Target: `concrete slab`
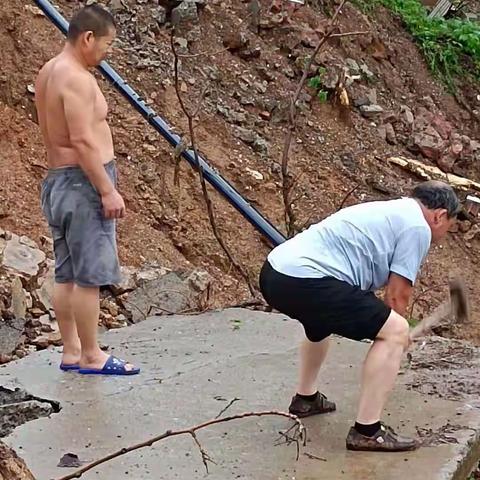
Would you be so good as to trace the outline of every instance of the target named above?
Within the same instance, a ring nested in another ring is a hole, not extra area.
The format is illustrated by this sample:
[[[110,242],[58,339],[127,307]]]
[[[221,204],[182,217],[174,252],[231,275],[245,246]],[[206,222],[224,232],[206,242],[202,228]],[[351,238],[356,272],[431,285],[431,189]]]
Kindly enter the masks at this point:
[[[1,385],[20,386],[36,397],[59,401],[63,408],[60,413],[19,426],[6,440],[24,459],[39,480],[62,477],[72,470],[55,466],[66,452],[76,453],[81,460],[92,461],[123,447],[143,441],[168,429],[178,429],[214,418],[233,398],[241,398],[228,409],[228,414],[257,410],[287,409],[294,388],[297,366],[296,347],[303,334],[298,324],[279,315],[234,309],[198,316],[175,316],[149,319],[133,327],[109,332],[102,338],[117,354],[135,360],[144,370],[139,376],[128,378],[85,377],[77,374],[60,372],[56,367],[60,356],[58,351],[42,351],[0,369]],[[217,464],[210,466],[209,479],[302,480],[324,479],[387,480],[406,477],[410,480],[464,480],[479,454],[480,409],[463,398],[452,401],[413,391],[411,386],[420,378],[414,369],[402,376],[388,406],[385,421],[407,433],[415,434],[417,428],[430,445],[416,452],[393,454],[349,452],[344,449],[345,435],[354,419],[361,362],[369,345],[336,338],[320,380],[322,390],[337,402],[338,412],[305,420],[309,439],[297,463],[295,446],[273,446],[279,431],[289,427],[289,421],[278,417],[239,420],[201,431],[198,437]],[[204,479],[206,475],[198,451],[189,437],[175,437],[116,459],[85,474],[84,479],[120,480],[125,478],[139,480]],[[472,378],[479,375],[476,367],[471,369]],[[305,452],[325,460],[310,459]],[[463,371],[463,383],[469,375]]]

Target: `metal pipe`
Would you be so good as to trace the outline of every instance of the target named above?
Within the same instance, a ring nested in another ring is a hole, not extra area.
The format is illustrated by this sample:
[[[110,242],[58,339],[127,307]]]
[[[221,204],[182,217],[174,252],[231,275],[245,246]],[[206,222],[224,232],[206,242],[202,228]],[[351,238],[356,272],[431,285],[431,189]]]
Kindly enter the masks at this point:
[[[205,179],[261,233],[275,246],[285,241],[285,237],[251,205],[241,196],[239,192],[209,165],[203,158],[199,157],[200,166],[203,170]],[[112,84],[130,103],[168,142],[171,146],[176,147],[180,142],[180,137],[171,132],[169,125],[152,109],[148,107],[135,90],[128,85],[123,78],[104,60],[98,67],[100,71]],[[68,28],[68,23],[48,0],[33,0],[51,22],[66,35]],[[186,150],[181,153],[183,157],[193,168],[197,168],[193,151]]]

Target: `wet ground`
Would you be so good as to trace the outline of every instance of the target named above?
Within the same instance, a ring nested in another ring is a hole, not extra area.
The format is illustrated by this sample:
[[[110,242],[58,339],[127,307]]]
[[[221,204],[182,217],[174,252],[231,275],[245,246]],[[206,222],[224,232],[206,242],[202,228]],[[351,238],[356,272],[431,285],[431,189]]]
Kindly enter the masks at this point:
[[[231,403],[223,415],[266,410],[286,410],[294,389],[297,366],[296,346],[303,333],[297,324],[279,315],[233,309],[199,316],[174,316],[149,319],[136,326],[110,332],[102,338],[118,354],[139,364],[143,370],[139,376],[120,378],[90,377],[58,371],[59,351],[42,351],[0,369],[0,382],[6,389],[19,387],[49,405],[58,401],[61,410],[19,426],[5,439],[25,460],[38,479],[61,478],[75,469],[56,466],[66,453],[76,454],[80,462],[89,462],[169,430],[181,429],[215,418]],[[477,349],[464,344],[435,337],[416,347],[409,365],[405,364],[397,386],[387,407],[384,421],[406,433],[420,436],[424,446],[416,452],[392,454],[349,452],[345,450],[345,435],[354,420],[361,361],[369,345],[335,338],[320,381],[321,389],[337,402],[338,412],[305,420],[309,442],[301,448],[298,462],[296,445],[276,445],[276,441],[292,422],[282,417],[249,418],[230,422],[199,431],[198,438],[205,450],[216,463],[209,466],[211,480],[246,479],[267,480],[290,479],[315,480],[319,479],[392,480],[398,478],[413,480],[465,480],[479,457],[480,410],[475,398],[475,386],[478,381]],[[107,480],[128,479],[204,479],[205,471],[199,451],[190,436],[167,438],[152,446],[121,456],[86,473],[82,478]]]

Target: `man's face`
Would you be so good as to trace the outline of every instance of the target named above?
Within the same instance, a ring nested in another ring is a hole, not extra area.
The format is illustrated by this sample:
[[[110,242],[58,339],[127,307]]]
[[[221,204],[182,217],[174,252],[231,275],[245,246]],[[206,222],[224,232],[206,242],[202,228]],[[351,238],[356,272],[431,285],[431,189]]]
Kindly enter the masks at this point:
[[[106,57],[116,36],[116,30],[112,27],[105,36],[96,37],[91,31],[84,33],[81,38],[80,41],[83,57],[87,60],[89,66],[98,66]]]
[[[455,225],[456,221],[456,217],[449,218],[446,210],[442,209],[434,210],[432,225],[431,223],[432,235],[432,239],[434,242],[438,242],[445,237],[448,231]]]

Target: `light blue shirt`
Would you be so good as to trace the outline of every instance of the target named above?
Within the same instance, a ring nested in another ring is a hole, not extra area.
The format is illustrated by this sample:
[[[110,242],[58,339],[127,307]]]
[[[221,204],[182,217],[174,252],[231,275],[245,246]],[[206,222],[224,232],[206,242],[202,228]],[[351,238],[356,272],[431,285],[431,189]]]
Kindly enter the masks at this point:
[[[397,273],[414,283],[419,270],[428,252],[431,241],[431,231],[418,202],[410,198],[403,198],[397,200],[370,202],[346,208],[330,216],[273,249],[267,258],[275,270],[286,275],[303,278],[314,278],[331,277],[345,281],[364,290],[374,291],[384,287],[387,283],[391,272]]]

